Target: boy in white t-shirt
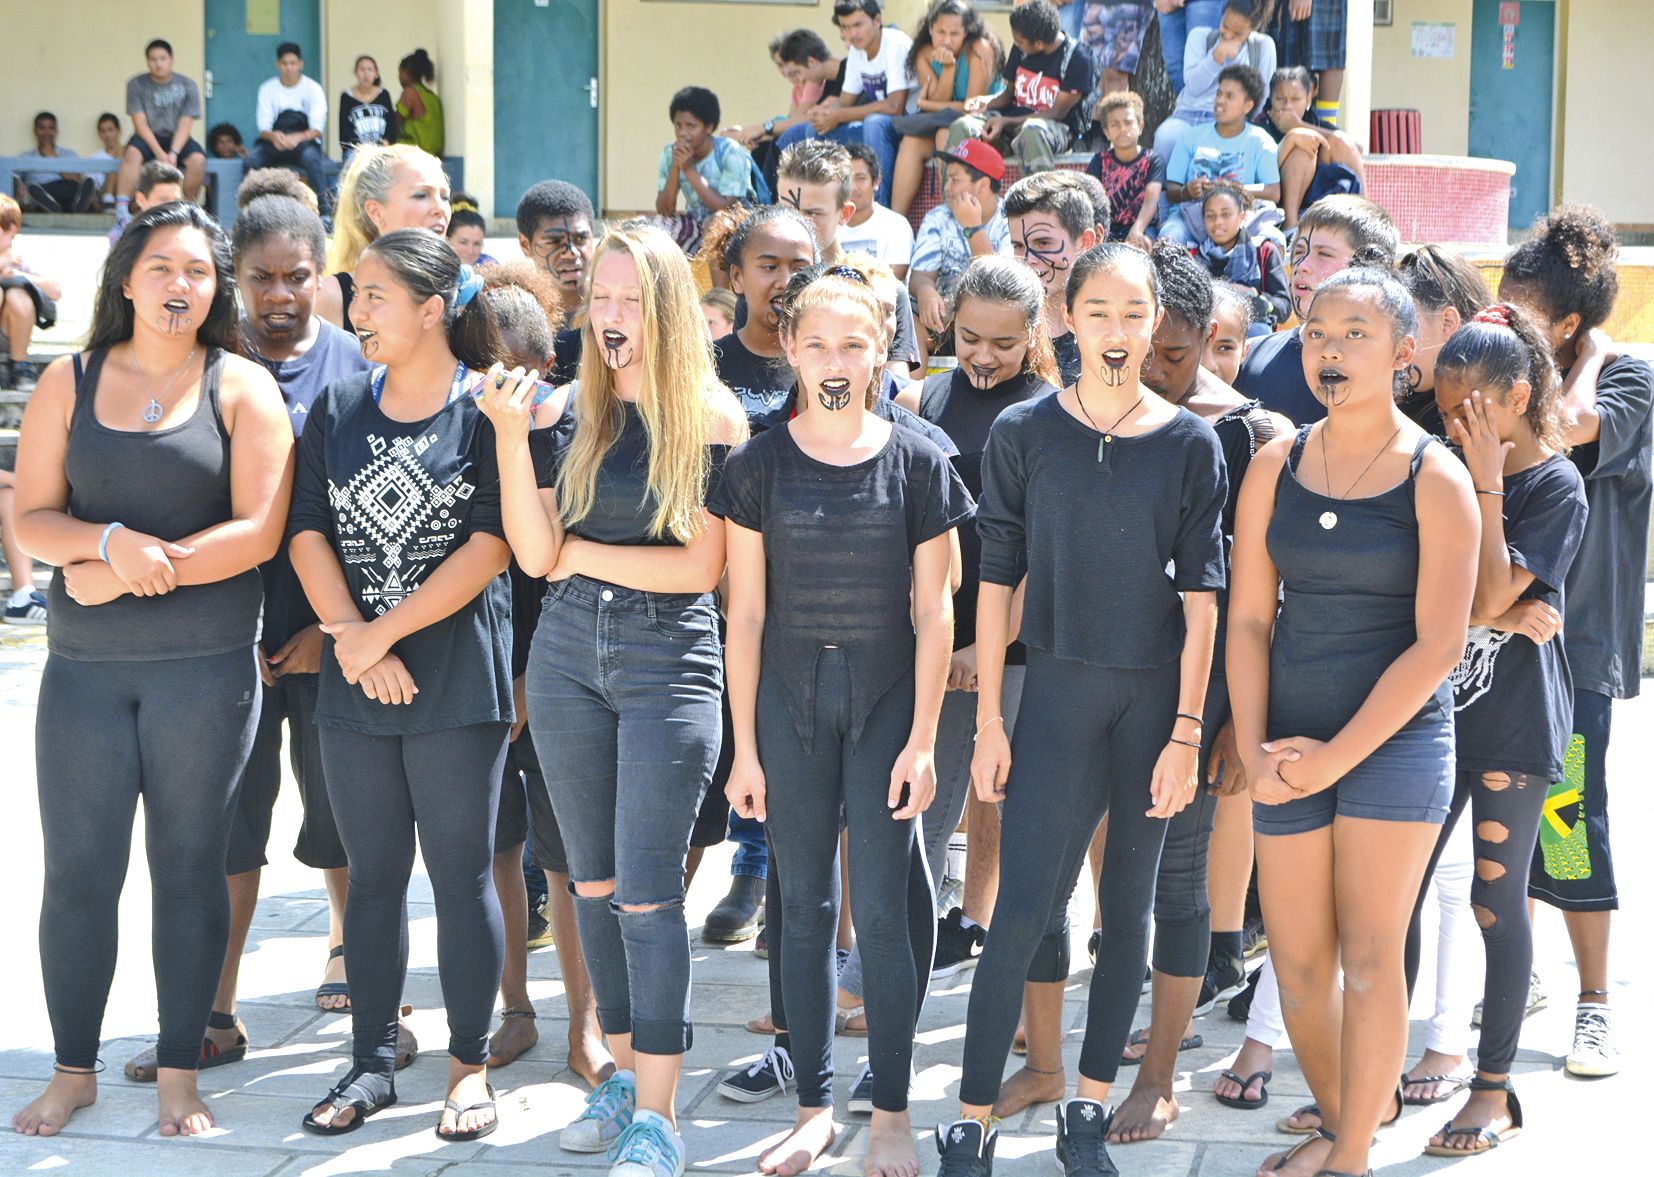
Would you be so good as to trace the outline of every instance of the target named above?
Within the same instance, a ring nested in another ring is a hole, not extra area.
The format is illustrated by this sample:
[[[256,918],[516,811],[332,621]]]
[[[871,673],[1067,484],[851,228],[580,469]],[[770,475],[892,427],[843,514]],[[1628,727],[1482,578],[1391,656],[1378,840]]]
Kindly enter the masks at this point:
[[[881,0],[834,0],[833,18],[848,48],[842,93],[811,108],[806,119],[788,129],[776,142],[780,151],[803,139],[823,137],[845,144],[866,143],[877,153],[881,177],[876,195],[881,204],[889,201],[889,182],[898,140],[890,126],[890,119],[908,112],[908,99],[918,85],[907,65],[912,39],[898,29],[883,26]]]
[[[914,243],[914,231],[908,219],[875,201],[875,194],[882,177],[876,152],[867,144],[854,144],[846,147],[851,159],[851,200],[856,209],[849,221],[839,227],[837,237],[842,251],[865,253],[887,264],[897,279],[905,281]]]
[[[258,140],[244,158],[244,173],[260,168],[282,166],[302,170],[324,214],[331,208],[322,145],[328,110],[327,96],[317,81],[303,75],[304,65],[299,45],[286,41],[276,48],[278,76],[264,81],[258,91],[256,109]]]

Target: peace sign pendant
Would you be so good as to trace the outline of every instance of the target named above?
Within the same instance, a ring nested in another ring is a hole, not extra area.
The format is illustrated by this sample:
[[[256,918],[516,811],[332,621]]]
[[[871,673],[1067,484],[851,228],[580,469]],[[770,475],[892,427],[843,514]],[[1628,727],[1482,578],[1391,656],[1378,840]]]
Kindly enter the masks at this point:
[[[1337,525],[1338,519],[1337,514],[1331,511],[1326,511],[1319,516],[1319,522],[1322,528],[1330,531]]]
[[[142,411],[142,417],[145,422],[150,423],[158,422],[163,414],[163,407],[152,397]]]

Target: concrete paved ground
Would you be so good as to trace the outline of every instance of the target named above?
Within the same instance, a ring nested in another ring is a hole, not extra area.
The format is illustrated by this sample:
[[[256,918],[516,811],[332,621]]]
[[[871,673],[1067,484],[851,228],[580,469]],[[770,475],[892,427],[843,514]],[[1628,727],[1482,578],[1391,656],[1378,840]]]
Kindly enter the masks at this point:
[[[155,1134],[154,1090],[126,1082],[120,1064],[153,1037],[155,1002],[149,963],[149,888],[141,856],[133,862],[120,911],[121,960],[104,1025],[106,1072],[97,1105],[78,1114],[66,1134],[45,1140],[0,1133],[0,1172],[312,1177],[383,1172],[406,1175],[592,1174],[604,1160],[560,1152],[555,1134],[580,1108],[584,1091],[564,1068],[566,1023],[554,948],[531,955],[532,991],[540,1013],[541,1046],[492,1076],[501,1098],[501,1128],[482,1143],[443,1144],[432,1133],[442,1095],[445,1032],[435,966],[435,922],[423,871],[415,879],[408,997],[425,1054],[398,1079],[401,1103],[343,1140],[321,1139],[299,1131],[298,1119],[347,1066],[348,1019],[316,1011],[311,998],[325,950],[326,913],[318,878],[289,857],[299,815],[295,789],[282,792],[258,913],[242,970],[242,1014],[256,1047],[247,1061],[205,1073],[202,1086],[220,1126],[201,1140],[163,1140]],[[1645,766],[1654,701],[1620,706],[1613,758],[1616,832],[1630,912],[1622,920],[1614,973],[1629,1073],[1599,1083],[1568,1079],[1559,1068],[1569,1043],[1574,976],[1559,919],[1546,912],[1539,927],[1539,969],[1554,1003],[1527,1023],[1517,1070],[1530,1128],[1496,1155],[1455,1162],[1423,1159],[1418,1150],[1449,1108],[1414,1109],[1383,1136],[1374,1161],[1398,1177],[1467,1164],[1477,1175],[1646,1172],[1633,1091],[1650,1046],[1648,1019],[1637,998],[1645,992],[1648,866],[1639,849],[1653,832]],[[6,897],[10,966],[0,983],[7,1013],[0,1021],[0,1108],[10,1110],[29,1100],[48,1074],[52,1056],[33,938],[42,867],[32,765],[32,715],[44,641],[33,631],[0,629],[0,736],[8,810],[0,839],[0,884]],[[759,1151],[791,1122],[790,1100],[740,1106],[717,1096],[715,1084],[767,1045],[741,1027],[767,1003],[764,966],[746,946],[725,950],[695,944],[695,1045],[687,1060],[679,1108],[694,1171],[750,1172]],[[1271,1130],[1275,1117],[1308,1100],[1305,1083],[1288,1054],[1277,1056],[1270,1109],[1256,1113],[1227,1110],[1211,1100],[1210,1085],[1239,1044],[1243,1030],[1220,1011],[1198,1024],[1206,1045],[1180,1056],[1179,1088],[1187,1110],[1162,1141],[1113,1149],[1125,1177],[1243,1177],[1285,1139]],[[955,1106],[969,979],[934,987],[919,1030],[914,1121],[924,1133]],[[1007,1123],[998,1154],[1001,1174],[1050,1172],[1055,1120],[1045,1105]],[[690,919],[696,925],[727,887],[727,851],[713,851],[689,897]],[[858,1175],[866,1120],[841,1114],[848,1127],[821,1168]],[[1078,968],[1069,988],[1066,1062],[1071,1076],[1077,1063],[1088,969]],[[865,1041],[840,1037],[835,1054],[842,1107]],[[1090,904],[1075,903],[1076,926],[1089,927]],[[921,1159],[933,1171],[929,1141],[920,1139]],[[1413,1022],[1416,1056],[1422,1021]]]

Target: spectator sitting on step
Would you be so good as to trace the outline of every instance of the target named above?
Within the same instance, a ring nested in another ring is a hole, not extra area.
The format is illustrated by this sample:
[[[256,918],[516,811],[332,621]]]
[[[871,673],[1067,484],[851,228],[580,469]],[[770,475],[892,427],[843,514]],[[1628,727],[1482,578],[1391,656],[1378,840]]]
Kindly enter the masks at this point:
[[[946,150],[953,151],[966,139],[977,138],[1015,154],[1023,175],[1056,167],[1056,157],[1079,139],[1088,122],[1084,100],[1093,90],[1094,69],[1089,53],[1061,30],[1059,16],[1048,0],[1031,0],[1011,12],[1010,22],[1014,47],[1001,73],[1006,86],[995,95],[966,100],[967,113],[949,127]]]
[[[171,43],[155,38],[144,49],[149,72],[132,77],[126,84],[127,111],[133,122],[133,134],[126,144],[116,182],[116,216],[123,221],[129,216],[129,202],[142,165],[153,160],[182,170],[184,195],[193,201],[200,191],[205,175],[206,156],[200,144],[189,135],[195,121],[201,114],[200,92],[193,80],[175,73]]]
[[[256,99],[258,139],[243,161],[245,170],[274,166],[284,166],[300,169],[317,196],[324,213],[330,205],[322,144],[328,110],[325,92],[318,82],[305,76],[300,46],[293,42],[284,42],[276,48],[277,76],[261,83]]]
[[[266,195],[276,195],[291,198],[306,206],[313,213],[318,211],[316,195],[309,186],[294,173],[286,168],[273,167],[256,169],[247,173],[237,189],[236,198],[237,210],[244,210],[253,200]]]
[[[1070,7],[1079,9],[1080,23],[1079,39],[1092,55],[1100,73],[1103,93],[1129,89],[1141,59],[1143,43],[1152,19],[1152,0],[1072,0]]]
[[[964,140],[954,152],[937,152],[937,157],[945,162],[944,203],[927,213],[916,236],[909,277],[918,322],[934,334],[943,331],[948,315],[947,306],[955,284],[973,257],[1012,252],[1009,228],[998,196],[1005,172],[1004,159],[988,143],[975,138]]]
[[[1261,80],[1273,77],[1276,64],[1275,43],[1258,29],[1253,0],[1226,0],[1217,28],[1193,28],[1187,37],[1184,65],[1185,83],[1168,118],[1155,130],[1153,148],[1169,161],[1180,143],[1193,129],[1214,123],[1216,92],[1223,71],[1233,65],[1250,67]],[[1261,114],[1263,101],[1260,96],[1250,117]]]
[[[97,199],[100,183],[100,177],[54,171],[24,171],[18,178],[31,206],[41,211],[51,213],[88,211]],[[46,159],[79,158],[78,152],[57,145],[58,120],[51,111],[42,111],[35,116],[33,124],[35,148],[21,154],[26,157]]]
[[[103,112],[99,117],[96,126],[101,149],[90,154],[87,158],[118,161],[122,158],[122,129],[119,117],[111,112]],[[117,172],[112,171],[101,177],[100,206],[106,209],[113,209]]]
[[[13,513],[15,475],[11,470],[0,469],[0,545],[11,579],[12,590],[4,605],[3,624],[25,626],[45,626],[47,618],[46,597],[36,587],[32,558],[16,543]]]
[[[1180,244],[1194,246],[1204,242],[1206,234],[1201,200],[1220,178],[1241,185],[1254,200],[1279,201],[1281,187],[1273,141],[1265,131],[1247,120],[1263,99],[1263,82],[1249,66],[1231,65],[1223,67],[1214,104],[1216,122],[1192,129],[1180,142],[1168,162],[1165,200],[1182,215],[1163,215],[1160,235]],[[1262,221],[1255,212],[1250,223],[1255,232]]]
[[[1271,80],[1268,113],[1261,125],[1278,143],[1277,166],[1281,176],[1281,201],[1284,229],[1295,229],[1302,212],[1323,196],[1335,193],[1362,194],[1366,185],[1360,146],[1346,133],[1324,125],[1312,104],[1317,82],[1307,68],[1299,65],[1278,69]]]
[[[243,159],[248,155],[240,130],[230,122],[222,122],[213,126],[208,132],[208,152],[213,158],[224,159]]]
[[[794,126],[779,137],[777,145],[783,151],[798,141],[820,137],[844,144],[866,142],[879,154],[880,170],[886,180],[877,197],[887,204],[890,198],[888,183],[894,171],[896,141],[889,129],[890,120],[908,112],[908,99],[917,85],[907,65],[913,42],[905,33],[884,24],[881,0],[835,0],[832,18],[849,50],[840,94],[813,107],[805,124]]]
[[[1149,232],[1154,222],[1165,179],[1166,161],[1163,155],[1141,147],[1144,112],[1142,96],[1134,92],[1121,90],[1106,94],[1097,107],[1097,117],[1103,125],[1107,143],[1087,165],[1086,173],[1100,180],[1108,194],[1112,212],[1108,239],[1127,242],[1147,252],[1149,248]]]
[[[487,224],[485,218],[477,211],[475,205],[460,207],[459,194],[456,194],[446,235],[449,242],[463,263],[471,266],[492,265],[498,264],[498,260],[484,251]]]
[[[158,160],[151,160],[139,170],[136,186],[130,199],[131,215],[136,215],[155,205],[185,199],[184,174],[177,168]],[[107,234],[111,248],[123,236],[128,220],[118,220]]]
[[[45,329],[54,325],[56,320],[55,300],[63,294],[59,283],[36,268],[16,246],[21,226],[21,207],[11,196],[0,193],[0,295],[0,348],[0,387],[32,392],[39,374],[38,367],[28,361],[29,345],[35,327]]]
[[[1255,239],[1245,225],[1252,201],[1245,191],[1230,180],[1218,180],[1201,200],[1207,239],[1191,251],[1212,277],[1224,279],[1251,292],[1255,298],[1253,320],[1264,323],[1271,329],[1292,316],[1292,310],[1283,252],[1276,243],[1266,238]]]
[[[849,221],[839,227],[838,240],[844,252],[862,252],[888,265],[897,279],[905,281],[914,241],[914,231],[907,217],[877,203],[876,195],[881,179],[877,154],[865,144],[853,144],[846,147],[851,159],[851,200],[856,208]]]
[[[722,112],[717,95],[705,87],[687,86],[674,93],[668,108],[675,139],[661,149],[655,209],[662,225],[689,254],[697,252],[702,224],[707,216],[739,201],[754,201],[756,194],[752,156],[738,142],[716,133]],[[677,211],[680,194],[683,200],[683,212]]]

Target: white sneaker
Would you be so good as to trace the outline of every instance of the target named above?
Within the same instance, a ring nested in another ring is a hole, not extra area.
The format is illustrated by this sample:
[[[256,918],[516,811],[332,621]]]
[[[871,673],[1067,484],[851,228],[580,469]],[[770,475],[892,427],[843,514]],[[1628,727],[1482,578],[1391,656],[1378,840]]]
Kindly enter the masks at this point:
[[[637,1102],[635,1078],[631,1071],[618,1070],[588,1095],[585,1108],[580,1116],[562,1129],[559,1135],[559,1146],[564,1150],[583,1153],[603,1152],[612,1146],[633,1121]]]
[[[1620,1053],[1613,1039],[1612,1012],[1609,1006],[1601,1004],[1580,1004],[1576,1010],[1573,1045],[1564,1067],[1569,1074],[1585,1077],[1604,1077],[1617,1074],[1621,1070]]]
[[[652,1111],[639,1110],[629,1125],[609,1148],[608,1154],[612,1163],[607,1177],[683,1177],[686,1165],[686,1144],[665,1118]]]

